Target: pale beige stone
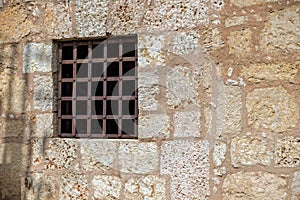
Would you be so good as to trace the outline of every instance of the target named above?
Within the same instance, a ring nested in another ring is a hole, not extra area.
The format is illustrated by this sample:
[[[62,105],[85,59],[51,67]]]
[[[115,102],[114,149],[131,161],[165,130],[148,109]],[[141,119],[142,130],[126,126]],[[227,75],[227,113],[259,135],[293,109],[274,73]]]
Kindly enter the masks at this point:
[[[214,146],[213,157],[214,165],[217,166],[221,166],[225,158],[225,156],[227,148],[226,143],[219,141],[217,141]]]
[[[290,136],[279,139],[278,140],[276,145],[275,156],[275,166],[278,167],[295,167],[300,166],[300,137],[295,137]]]
[[[193,54],[198,52],[197,49],[199,49],[199,45],[198,42],[200,37],[198,32],[194,31],[189,31],[191,32],[182,32],[174,34],[170,45],[171,47],[170,51],[178,55]]]
[[[140,200],[165,200],[167,199],[166,194],[166,182],[164,178],[152,175],[151,175],[143,177],[129,179],[125,184],[124,189],[125,196],[125,200],[133,200],[131,199]]]
[[[121,172],[130,173],[137,173],[141,174],[152,173],[158,171],[159,167],[158,148],[156,143],[152,142],[148,142],[128,141],[122,141],[120,144],[118,152],[118,158],[120,169]]]
[[[92,183],[94,190],[93,199],[104,199],[108,200],[119,199],[121,192],[121,187],[122,185],[121,180],[119,177],[106,175],[95,175],[92,181]]]
[[[54,124],[53,114],[51,113],[46,113],[44,114],[38,114],[36,117],[36,129],[35,137],[52,137],[53,135],[53,122]]]
[[[37,109],[42,111],[51,110],[53,106],[53,80],[50,76],[36,75],[33,80],[34,84],[34,109]]]
[[[139,116],[139,122],[138,126],[139,132],[139,138],[168,138],[170,134],[170,120],[168,115],[166,114],[150,114],[152,115]]]
[[[67,173],[62,176],[60,181],[59,192],[59,199],[69,200],[78,199],[83,200],[87,200],[89,195],[88,184],[86,175],[81,174],[72,172],[73,173]]]
[[[200,117],[201,115],[199,109],[195,108],[195,109],[186,110],[182,112],[175,112],[174,117],[174,137],[200,137]]]
[[[222,10],[225,5],[225,4],[224,0],[210,0],[210,2],[212,6],[212,8],[214,8],[216,10]]]
[[[263,64],[265,63],[259,64],[253,64],[249,66],[245,66],[243,67],[241,75],[250,82],[258,83],[262,81],[273,81],[277,80],[284,81],[294,82],[295,74],[296,76],[297,72],[300,68],[300,62],[295,62],[297,63],[288,63],[268,64]]]
[[[234,167],[240,167],[240,165],[251,166],[259,164],[267,166],[270,166],[272,159],[273,159],[274,143],[272,140],[273,139],[254,137],[234,137],[231,142],[231,147],[230,151],[231,155],[231,162]]]
[[[228,27],[236,26],[241,25],[248,21],[248,17],[246,16],[238,16],[234,17],[228,18],[225,20],[225,26]]]
[[[4,121],[3,122],[1,126],[0,124],[0,128],[2,126],[1,137],[5,138],[6,137],[18,137],[23,136],[23,135],[25,131],[26,126],[25,121],[24,119],[9,119]]]
[[[248,112],[248,121],[249,125],[255,128],[265,128],[278,133],[286,131],[291,129],[295,127],[298,121],[299,117],[299,108],[294,98],[281,86],[278,87],[260,88],[248,93],[246,104]]]
[[[214,51],[223,47],[225,43],[222,37],[222,35],[219,29],[217,28],[208,28],[201,32],[201,36],[203,36],[199,39],[203,39],[202,44],[200,47],[202,49],[206,52]]]
[[[41,164],[44,158],[44,144],[45,146],[44,139],[42,138],[35,138],[33,139],[32,139],[30,144],[31,148],[31,162],[32,166],[37,166]]]
[[[286,180],[274,174],[269,173],[265,172],[240,172],[233,174],[229,174],[225,179],[223,185],[223,200],[232,199],[245,200],[252,199],[279,200],[283,200],[287,199],[287,184]]]
[[[251,41],[252,34],[251,30],[247,28],[247,29],[240,30],[238,31],[231,31],[228,37],[229,51],[230,54],[235,54],[238,56],[243,56],[248,54],[250,53],[252,44],[251,46],[252,39]]]
[[[234,5],[239,7],[243,7],[255,5],[259,5],[265,3],[271,2],[275,2],[278,0],[242,0],[244,1],[238,0],[230,0],[230,3]]]
[[[292,195],[292,199],[290,200],[296,200],[300,198],[300,171],[296,171],[295,173],[294,171],[294,174],[291,186]]]

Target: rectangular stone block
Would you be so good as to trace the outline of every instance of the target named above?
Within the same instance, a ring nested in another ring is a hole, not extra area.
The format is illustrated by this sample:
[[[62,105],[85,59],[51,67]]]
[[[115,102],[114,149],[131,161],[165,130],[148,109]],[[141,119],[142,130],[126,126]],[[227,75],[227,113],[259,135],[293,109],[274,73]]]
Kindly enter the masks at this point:
[[[277,140],[277,142],[275,148],[275,166],[278,167],[296,167],[300,166],[300,137],[298,137],[288,136]]]
[[[170,120],[168,115],[166,114],[150,114],[152,115],[139,116],[139,123],[138,125],[139,133],[138,137],[141,138],[168,138],[170,134]]]
[[[51,110],[53,106],[54,97],[53,96],[53,79],[49,76],[44,76],[36,75],[33,80],[34,84],[34,109],[37,109],[42,111]]]

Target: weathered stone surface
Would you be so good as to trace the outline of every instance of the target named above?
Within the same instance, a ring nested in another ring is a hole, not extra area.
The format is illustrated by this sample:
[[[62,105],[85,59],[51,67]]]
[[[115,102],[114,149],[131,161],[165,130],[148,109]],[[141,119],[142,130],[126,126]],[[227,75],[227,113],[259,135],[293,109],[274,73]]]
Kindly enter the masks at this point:
[[[42,163],[44,156],[44,144],[45,146],[44,139],[42,138],[35,138],[33,139],[32,139],[30,144],[31,146],[31,165],[33,166],[37,166]]]
[[[166,114],[152,114],[150,115],[140,116],[139,119],[138,130],[139,128],[139,138],[168,138],[170,134],[170,120],[168,115]]]
[[[293,82],[295,76],[300,68],[300,62],[297,62],[292,64],[290,63],[268,64],[254,64],[249,66],[244,66],[242,70],[242,74],[241,75],[246,79],[251,82],[257,83],[263,81],[274,81],[276,80]]]
[[[35,137],[52,137],[53,135],[53,122],[54,124],[53,114],[51,113],[46,113],[44,114],[38,114],[36,117],[36,129]]]
[[[116,161],[117,155],[118,146],[119,142],[115,141],[108,140],[102,141],[104,140],[83,140],[81,143],[81,147],[80,149],[82,157],[82,165],[83,169],[87,170],[91,170],[100,169],[105,171],[110,168],[113,168]]]
[[[203,44],[199,47],[202,49],[207,52],[213,51],[219,49],[224,46],[224,41],[221,34],[220,30],[217,28],[208,28],[210,29],[206,29],[200,33],[202,37],[200,39],[202,38],[203,41],[201,43]]]
[[[166,194],[166,183],[165,179],[157,176],[151,175],[147,176],[138,178],[132,178],[128,180],[125,184],[124,188],[125,200],[133,200],[131,199],[140,200],[145,200],[143,199],[152,200],[158,199],[161,200],[165,200],[167,199]]]
[[[286,180],[274,174],[269,173],[265,172],[266,173],[260,172],[238,172],[238,173],[227,175],[224,181],[223,186],[223,200],[232,199],[239,199],[243,200],[250,199],[275,199],[282,200],[287,199],[287,184]]]
[[[138,44],[138,50],[139,58],[138,63],[139,61],[139,67],[154,66],[163,66],[165,63],[165,54],[163,50],[165,37],[164,35],[139,35],[138,38],[139,43]]]
[[[216,10],[221,10],[224,6],[225,5],[224,0],[210,0],[210,4],[212,5],[212,9],[213,8]]]
[[[300,197],[300,171],[296,171],[295,173],[294,171],[294,175],[291,186],[292,196],[291,200],[298,200]]]
[[[236,6],[241,7],[249,6],[253,5],[257,5],[269,2],[275,2],[278,0],[245,0],[241,1],[237,0],[230,0],[230,3]]]
[[[142,174],[151,173],[158,171],[159,167],[158,148],[156,144],[157,143],[152,142],[122,141],[119,148],[118,152],[118,156],[120,169],[121,172],[130,173],[138,173]]]
[[[197,52],[199,51],[195,51],[199,48],[198,40],[199,42],[199,33],[198,33],[195,31],[191,31],[189,32],[182,32],[178,34],[178,33],[173,36],[171,44],[171,52],[176,54],[179,55],[192,54]]]
[[[248,29],[245,29],[237,31],[232,31],[228,37],[229,51],[230,54],[235,54],[239,56],[243,56],[249,54],[249,53],[251,50],[251,40],[252,34],[251,30],[247,28]]]
[[[217,141],[214,146],[213,159],[215,167],[216,166],[221,166],[225,158],[225,156],[227,148],[226,143],[219,141]]]
[[[88,188],[87,178],[85,175],[74,173],[65,173],[61,178],[60,184],[59,188],[60,188],[59,194],[59,198],[61,199],[70,200],[76,199],[87,200],[88,198],[89,193]]]
[[[45,159],[46,163],[45,165],[45,169],[61,169],[70,168],[74,162],[74,161],[77,157],[77,152],[79,148],[79,146],[77,142],[71,139],[54,138],[49,141],[49,145],[46,151],[45,152]]]
[[[231,142],[231,162],[234,167],[240,167],[240,165],[252,166],[258,164],[269,166],[270,165],[273,158],[273,154],[274,144],[272,140],[267,138],[251,137],[234,137]]]
[[[236,26],[244,24],[247,20],[248,22],[248,17],[246,16],[237,16],[235,17],[227,18],[225,21],[225,26],[228,27]]]
[[[265,128],[275,132],[282,132],[290,129],[296,126],[299,118],[299,108],[297,105],[295,100],[283,87],[279,86],[280,87],[260,88],[248,93],[246,104],[248,111],[248,122],[252,127],[257,128]]]
[[[166,141],[162,143],[161,150],[161,158],[160,162],[161,174],[167,175],[171,175],[171,200],[192,199],[207,199],[209,194],[209,186],[208,182],[209,178],[209,143],[206,141],[191,141],[178,140],[174,141]]]
[[[34,78],[33,83],[34,81],[34,109],[37,109],[42,111],[51,110],[53,106],[53,79],[49,76],[45,76],[35,75]]]
[[[286,52],[293,51],[300,52],[300,11],[299,6],[291,6],[293,7],[288,7],[282,10],[274,12],[269,15],[269,20],[266,24],[264,29],[262,30],[261,37],[262,37],[261,41],[262,49],[267,52],[273,52],[282,51]]]
[[[95,36],[93,37],[105,36],[106,30],[105,23],[107,18],[108,10],[108,1],[104,0],[97,0],[93,1],[85,0],[79,0],[81,1],[76,1],[76,14],[75,12],[77,27],[78,35],[81,37],[90,37]]]
[[[95,175],[92,181],[92,183],[94,190],[93,199],[120,199],[121,187],[122,185],[121,180],[119,177],[106,175]]]
[[[175,112],[174,119],[174,137],[200,137],[200,118],[201,114],[199,111],[199,109],[190,109],[192,110],[188,110],[181,112]]]
[[[275,153],[275,166],[280,167],[295,167],[300,166],[300,137],[296,137],[288,136],[290,137],[285,137],[277,141]]]
[[[9,120],[5,120],[1,125],[0,123],[1,131],[1,135],[0,137],[19,137],[23,135],[24,134],[25,126],[26,126],[24,122],[26,120],[22,119],[11,119]]]

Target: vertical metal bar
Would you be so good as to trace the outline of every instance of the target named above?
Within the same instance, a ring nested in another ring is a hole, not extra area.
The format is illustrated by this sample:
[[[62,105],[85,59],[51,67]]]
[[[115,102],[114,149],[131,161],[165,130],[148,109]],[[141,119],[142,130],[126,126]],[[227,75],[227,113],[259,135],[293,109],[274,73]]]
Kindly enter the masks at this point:
[[[87,137],[91,138],[91,99],[92,93],[91,95],[92,87],[92,82],[91,84],[92,76],[92,43],[93,42],[89,41],[88,46],[88,79],[88,92],[87,109]]]
[[[77,69],[77,44],[75,41],[73,44],[73,80],[72,103],[72,115],[73,113],[72,120],[72,134],[74,138],[76,135],[76,89]]]
[[[123,46],[121,38],[119,41],[119,57],[118,61],[119,65],[119,86],[118,90],[119,95],[118,102],[118,120],[117,118],[118,124],[118,136],[121,137],[122,133],[122,114],[123,116],[122,109],[122,77],[122,54]]]
[[[106,108],[107,98],[107,39],[104,43],[103,47],[104,49],[104,55],[103,72],[103,79],[104,77],[103,86],[103,117],[103,136],[104,138],[107,134],[106,133],[106,117],[107,113]]]
[[[59,64],[58,65],[59,69],[58,67],[58,133],[61,137],[61,90],[62,86],[61,81],[62,77],[61,73],[62,75],[62,45],[60,42],[59,46],[58,57]]]
[[[139,112],[138,107],[138,54],[137,56],[138,50],[138,43],[136,35],[135,37],[135,67],[135,96],[136,96],[135,101],[135,120],[136,120],[134,124],[134,136],[137,137],[138,135],[138,125],[137,127],[138,121],[138,110]]]

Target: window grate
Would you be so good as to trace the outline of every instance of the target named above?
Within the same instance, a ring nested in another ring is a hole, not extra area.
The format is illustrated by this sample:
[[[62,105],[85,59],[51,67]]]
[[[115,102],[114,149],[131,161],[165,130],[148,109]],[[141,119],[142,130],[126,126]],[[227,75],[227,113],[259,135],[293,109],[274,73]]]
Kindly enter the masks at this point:
[[[137,78],[137,40],[136,36],[127,36],[125,37],[114,37],[104,40],[75,41],[59,42],[58,65],[59,70],[58,83],[58,132],[61,137],[105,138],[137,138],[138,109]]]

